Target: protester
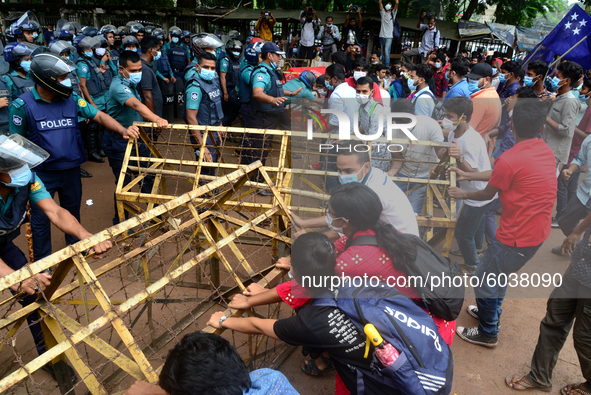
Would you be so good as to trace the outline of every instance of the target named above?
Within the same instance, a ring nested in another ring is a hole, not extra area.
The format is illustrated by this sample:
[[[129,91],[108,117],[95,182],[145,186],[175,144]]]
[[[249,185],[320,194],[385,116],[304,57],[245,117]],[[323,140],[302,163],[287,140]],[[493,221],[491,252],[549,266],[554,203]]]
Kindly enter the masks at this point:
[[[361,43],[362,33],[362,19],[360,10],[358,6],[350,6],[345,21],[343,31],[343,36],[344,44],[343,49],[346,50],[349,46],[354,45],[358,45]],[[350,14],[355,11],[357,14],[357,19]]]
[[[456,97],[470,97],[472,93],[469,89],[466,76],[470,71],[467,61],[463,58],[452,58],[446,71],[445,77],[449,84],[449,90],[443,99],[443,105],[450,99]]]
[[[482,135],[497,127],[500,121],[501,113],[501,104],[499,96],[496,91],[491,85],[492,70],[491,66],[486,63],[479,63],[472,67],[470,73],[466,76],[468,80],[468,88],[472,93],[471,97],[473,101],[474,109],[470,124],[476,131]]]
[[[423,60],[427,55],[429,51],[438,49],[440,45],[440,33],[436,26],[436,19],[434,15],[429,16],[428,19],[427,24],[422,24],[423,19],[427,16],[427,12],[423,12],[417,24],[417,28],[424,32],[421,39],[421,45],[417,48],[413,48],[402,53],[405,62],[410,63],[412,62],[411,58],[418,55],[419,59],[419,63],[423,63]]]
[[[267,42],[272,42],[273,38],[273,28],[276,22],[275,18],[271,12],[263,10],[254,28],[255,32],[258,32],[260,38]]]
[[[333,24],[333,16],[327,16],[325,20],[325,25],[320,27],[319,32],[317,38],[321,40],[321,43],[323,47],[322,57],[323,61],[328,61],[330,58],[330,54],[334,54],[337,50],[337,44],[341,39],[338,27]]]
[[[317,15],[316,10],[314,10],[312,6],[308,6],[305,10],[301,11],[299,19],[302,26],[301,30],[300,47],[300,52],[299,59],[313,59],[315,48],[314,43],[316,34],[315,33],[315,29],[320,25],[320,20]]]
[[[419,64],[412,70],[408,81],[408,85],[411,91],[413,91],[409,97],[415,105],[415,115],[424,115],[431,118],[434,108],[435,108],[434,95],[429,88],[429,82],[433,76],[433,72],[430,66],[425,64]]]
[[[433,80],[435,88],[435,96],[443,100],[445,99],[447,92],[449,88],[448,83],[446,76],[448,65],[446,59],[445,52],[439,51],[434,54],[434,59],[432,67],[433,73]]]
[[[379,36],[380,38],[380,47],[382,55],[382,63],[387,67],[390,65],[390,59],[391,49],[393,37],[394,21],[395,21],[399,4],[399,0],[395,0],[394,6],[390,1],[384,7],[381,0],[379,0],[379,10],[381,18],[381,23]]]
[[[512,128],[517,144],[497,160],[492,171],[480,173],[464,172],[455,168],[449,169],[456,172],[458,181],[467,180],[489,181],[484,190],[468,192],[456,187],[450,188],[449,195],[454,198],[482,201],[491,199],[498,193],[502,206],[500,225],[494,242],[489,246],[476,270],[476,276],[482,278],[485,272],[488,276],[508,275],[521,269],[535,254],[551,232],[551,216],[555,201],[555,195],[557,187],[555,162],[551,148],[537,136],[543,128],[546,114],[546,107],[537,100],[522,100],[515,104],[512,119]],[[457,327],[457,333],[462,339],[471,343],[491,348],[497,346],[501,308],[507,286],[501,286],[499,281],[489,282],[484,281],[475,290],[477,306],[468,306],[468,313],[479,320],[479,326],[471,328]]]

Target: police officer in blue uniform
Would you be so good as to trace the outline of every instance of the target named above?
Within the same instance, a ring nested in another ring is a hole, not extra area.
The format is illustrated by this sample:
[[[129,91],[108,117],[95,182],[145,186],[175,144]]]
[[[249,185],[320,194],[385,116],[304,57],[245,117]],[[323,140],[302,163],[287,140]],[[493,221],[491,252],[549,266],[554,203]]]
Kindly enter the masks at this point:
[[[8,130],[8,119],[9,107],[12,102],[12,95],[10,90],[4,79],[0,77],[0,130]],[[0,58],[0,76],[8,71],[9,67],[8,63],[6,62],[4,58]],[[4,50],[4,46],[0,40],[0,55]]]
[[[184,71],[190,60],[190,53],[188,48],[181,46],[180,41],[182,34],[181,29],[175,26],[169,30],[170,42],[165,44],[163,51],[167,52],[168,57],[174,76],[176,79],[174,90],[176,97],[176,104],[175,109],[177,118],[182,118],[184,90]]]
[[[169,122],[150,111],[148,107],[141,103],[137,85],[142,81],[142,64],[140,56],[136,53],[131,51],[123,51],[120,56],[118,74],[111,85],[107,100],[107,113],[125,127],[134,128],[133,123],[145,120],[157,123],[158,128],[166,128]],[[128,138],[124,135],[114,133],[107,127],[103,147],[108,159],[117,183],[120,176]],[[141,186],[141,190],[145,193],[151,193],[152,183],[148,176]],[[150,152],[140,139],[138,145],[140,156],[149,157]],[[126,173],[124,184],[130,183],[130,175]],[[119,223],[117,214],[113,220],[114,224]]]
[[[196,69],[195,67],[198,62],[198,56],[203,52],[208,52],[216,55],[217,57],[216,51],[224,45],[220,39],[214,35],[209,33],[198,33],[191,38],[191,44],[193,52],[194,57],[191,63],[186,67],[184,75],[184,81],[186,82],[192,78],[196,73]]]
[[[174,121],[175,101],[174,87],[176,80],[168,59],[167,50],[165,50],[165,42],[164,44],[165,36],[163,31],[161,28],[157,28],[152,32],[152,36],[159,40],[161,45],[161,55],[157,62],[157,73],[156,73],[163,98],[163,111],[162,116],[171,123]]]
[[[239,40],[230,39],[226,44],[226,51],[221,53],[218,59],[217,69],[223,94],[223,103],[224,117],[222,120],[223,126],[231,126],[233,122],[239,114],[241,104],[236,91],[238,87],[240,79],[240,59],[242,52],[242,44]]]
[[[193,125],[222,126],[221,122],[224,116],[222,104],[222,93],[219,80],[216,76],[216,58],[214,54],[203,52],[198,56],[198,63],[196,66],[196,73],[187,83],[185,97],[185,120],[188,124]],[[208,162],[218,162],[218,155],[209,135],[205,140],[204,160]],[[192,131],[191,142],[195,144],[203,145],[203,137],[200,131]],[[211,167],[206,167],[202,169],[201,174],[208,175],[215,175],[215,168]],[[214,140],[219,147],[220,139],[217,132],[212,132]],[[200,148],[196,148],[196,157],[199,158],[200,152]]]
[[[84,239],[92,236],[70,213],[57,205],[48,192],[39,176],[30,171],[48,158],[49,154],[38,146],[19,135],[11,135],[5,132],[0,132],[0,279],[24,267],[27,263],[25,255],[13,242],[20,233],[20,227],[26,217],[27,203],[44,213],[57,227],[74,238]],[[21,297],[17,300],[23,307],[32,304],[51,282],[51,274],[43,272],[10,287],[10,291],[14,294],[24,292],[26,296]],[[32,312],[27,318],[30,330],[33,336],[37,350],[40,355],[47,351],[37,312]],[[100,254],[109,250],[113,246],[109,240],[93,247],[93,251]],[[49,363],[42,368],[56,378],[52,365]],[[70,378],[75,384],[76,378],[73,370],[69,368]]]
[[[240,110],[244,128],[253,128],[254,122],[251,109],[250,102],[252,98],[251,76],[254,69],[262,62],[261,55],[262,48],[265,43],[264,41],[260,41],[249,44],[246,49],[244,55],[244,62],[241,67],[240,71],[239,92],[241,105]],[[241,145],[242,148],[240,156],[240,164],[248,164],[253,163],[251,147],[252,140],[250,135],[244,133]]]
[[[38,20],[36,16],[31,11],[27,11],[16,21],[12,23],[7,32],[7,36],[12,38],[10,41],[15,40],[19,42],[28,43],[34,44],[39,36],[39,31],[40,25]]]
[[[185,47],[186,49],[190,51],[190,39],[191,33],[187,30],[183,30],[182,33],[181,42],[181,46]]]
[[[10,91],[13,100],[22,94],[30,90],[34,87],[34,83],[28,76],[30,69],[32,55],[39,47],[35,45],[28,43],[13,42],[8,44],[4,50],[4,59],[9,65],[9,73],[3,75],[4,80]]]
[[[41,179],[52,196],[58,191],[61,208],[68,210],[79,222],[82,191],[80,175],[80,165],[86,161],[78,120],[78,116],[93,120],[126,136],[136,138],[139,134],[137,128],[125,128],[108,115],[96,109],[74,93],[68,74],[76,69],[70,61],[50,53],[43,53],[35,56],[31,65],[31,74],[35,84],[34,88],[13,101],[9,112],[10,132],[26,137],[49,153],[50,157],[37,168],[37,176]],[[51,236],[49,218],[36,207],[31,207],[31,225],[33,233],[33,244],[35,260],[39,260],[51,254]],[[75,237],[68,235],[65,242],[72,244],[79,240]]]

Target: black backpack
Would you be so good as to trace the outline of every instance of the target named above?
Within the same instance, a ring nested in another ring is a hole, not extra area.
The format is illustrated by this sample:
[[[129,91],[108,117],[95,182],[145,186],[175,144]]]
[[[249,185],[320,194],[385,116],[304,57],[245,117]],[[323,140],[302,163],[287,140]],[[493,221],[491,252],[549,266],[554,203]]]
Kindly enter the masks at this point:
[[[421,307],[426,309],[435,316],[448,321],[453,321],[458,317],[463,305],[465,290],[463,279],[463,273],[457,264],[451,262],[448,258],[444,257],[419,237],[411,234],[405,234],[417,248],[417,257],[415,261],[406,264],[404,271],[409,277],[414,276],[423,280],[409,283],[417,292],[422,300],[414,302]],[[349,246],[371,245],[378,247],[377,236],[365,235],[355,237]]]
[[[437,121],[442,120],[445,116],[445,110],[443,104],[443,102],[436,97],[431,90],[429,90],[421,93],[413,97],[414,100],[418,99],[418,97],[425,93],[429,95],[431,97],[435,104],[431,117],[432,118]]]

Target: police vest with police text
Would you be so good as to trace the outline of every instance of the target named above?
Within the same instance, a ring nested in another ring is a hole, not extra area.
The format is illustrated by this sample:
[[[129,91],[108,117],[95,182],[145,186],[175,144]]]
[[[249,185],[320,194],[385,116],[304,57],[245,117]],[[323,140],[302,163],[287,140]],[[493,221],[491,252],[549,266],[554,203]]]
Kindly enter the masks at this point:
[[[77,77],[77,75],[75,71],[71,71],[67,76],[67,78],[69,78],[71,82],[73,90],[78,96],[82,97],[82,95],[79,86],[79,81]]]
[[[167,56],[166,51],[161,51],[161,56],[158,60],[157,62],[158,70],[165,78],[169,78],[171,74],[170,71],[171,71],[171,67],[169,61],[168,54]]]
[[[63,100],[56,100],[50,103],[36,100],[32,92],[27,92],[20,97],[24,103],[28,122],[28,133],[27,138],[45,150],[50,154],[49,159],[37,166],[38,170],[63,170],[73,168],[85,162],[86,158],[80,130],[78,124],[77,104],[72,96]],[[81,99],[85,105],[90,105]]]
[[[90,78],[86,78],[86,87],[89,94],[93,97],[98,97],[104,95],[107,89],[105,78],[100,70],[98,66],[93,59],[83,58],[85,59],[79,59],[78,63],[82,63],[88,67],[90,74]]]
[[[120,55],[120,51],[115,50],[111,50],[110,53],[111,59],[115,66],[118,66],[119,59]]]
[[[172,68],[175,72],[183,71],[187,63],[187,55],[185,49],[175,44],[171,44],[170,47],[168,56],[170,64]]]
[[[269,75],[271,82],[271,87],[266,94],[273,97],[283,97],[284,95],[283,85],[276,72],[261,64],[262,65],[257,66],[251,75],[251,87],[253,87],[253,80],[258,71],[261,70]],[[285,110],[283,103],[278,106],[276,106],[270,103],[264,103],[260,102],[253,97],[251,99],[251,107],[253,111],[265,113],[279,113]],[[259,73],[256,78],[263,75]]]
[[[252,89],[250,83],[250,79],[252,75],[252,71],[254,70],[255,66],[247,63],[248,64],[243,65],[240,70],[239,91],[239,97],[241,103],[249,103],[251,99],[252,95]],[[245,70],[248,70],[249,74],[249,78],[248,82],[243,80],[242,75]]]
[[[240,79],[240,63],[239,59],[234,60],[233,61],[229,55],[224,56],[229,62],[229,67],[226,76],[226,85],[229,90],[239,85]],[[220,63],[218,61],[218,66]],[[219,75],[219,70],[218,73]]]
[[[19,76],[15,76],[10,73],[7,73],[9,74],[5,74],[11,79],[15,86],[17,90],[17,97],[31,90],[35,87],[35,83],[32,79],[28,78],[23,78]]]
[[[222,95],[219,80],[217,79],[212,80],[211,83],[205,81],[194,75],[188,82],[186,86],[190,86],[193,82],[197,82],[203,94],[202,96],[197,115],[197,120],[200,125],[219,126],[223,117],[222,102]],[[184,103],[184,117],[186,121],[186,103],[192,98],[185,98]]]
[[[8,104],[6,107],[0,108],[0,130],[8,130],[9,128],[8,123],[9,125],[9,109],[12,102],[12,96],[10,90],[4,80],[4,79],[0,78],[0,98],[6,97],[8,100]]]
[[[8,218],[4,215],[0,215],[0,247],[4,247],[13,240],[20,235],[20,227],[26,217],[26,207],[29,199],[30,183],[22,187],[16,188],[16,192],[12,200],[10,209],[5,212],[12,212],[12,217]],[[32,182],[34,179],[34,172],[32,175]]]

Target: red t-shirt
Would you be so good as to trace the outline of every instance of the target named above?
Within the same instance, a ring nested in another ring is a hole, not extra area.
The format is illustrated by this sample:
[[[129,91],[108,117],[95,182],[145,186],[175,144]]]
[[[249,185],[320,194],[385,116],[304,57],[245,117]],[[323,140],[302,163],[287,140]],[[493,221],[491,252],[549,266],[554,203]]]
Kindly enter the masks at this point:
[[[444,66],[440,72],[436,71],[435,66],[432,67],[433,71],[433,76],[436,93],[435,91],[436,98],[440,98],[443,96],[443,92],[448,91],[449,84],[445,77],[447,70],[446,68],[448,64],[447,63],[445,68]]]
[[[374,90],[373,99],[377,102],[383,105],[383,103],[379,86],[374,81],[372,90],[373,89]],[[356,82],[353,76],[345,79],[345,81],[348,85],[354,89],[356,89]]]
[[[567,165],[570,165],[575,156],[579,153],[582,143],[584,139],[575,133],[572,140],[569,157]],[[577,128],[590,135],[591,131],[591,107],[588,107],[585,112]]]
[[[539,245],[548,238],[551,230],[551,221],[553,208],[557,197],[557,186],[556,163],[552,149],[541,138],[536,138],[520,142],[500,156],[495,163],[489,183],[493,187],[499,188],[499,198],[503,208],[499,228],[496,235],[498,241],[506,245],[518,247],[530,247]]]

